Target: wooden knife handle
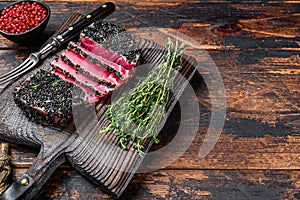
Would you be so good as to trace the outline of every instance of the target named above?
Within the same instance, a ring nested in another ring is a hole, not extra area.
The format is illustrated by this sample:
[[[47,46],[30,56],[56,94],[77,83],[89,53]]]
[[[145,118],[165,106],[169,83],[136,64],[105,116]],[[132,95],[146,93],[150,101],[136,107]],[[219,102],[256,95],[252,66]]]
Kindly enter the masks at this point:
[[[74,37],[78,35],[83,29],[94,22],[95,20],[104,18],[106,17],[115,11],[115,6],[112,2],[108,2],[103,4],[97,9],[87,15],[74,24],[70,26],[61,33],[58,35],[54,37],[52,37],[51,43],[49,43],[42,48],[41,48],[39,52],[35,52],[33,55],[39,59],[43,59],[49,55],[51,53],[56,52],[57,49],[63,44],[69,41]]]
[[[59,42],[63,43],[68,41],[76,35],[87,26],[94,22],[95,20],[107,17],[109,15],[115,11],[115,6],[112,2],[109,2],[102,4],[100,7],[87,15],[79,21],[71,26],[59,35],[56,37]]]

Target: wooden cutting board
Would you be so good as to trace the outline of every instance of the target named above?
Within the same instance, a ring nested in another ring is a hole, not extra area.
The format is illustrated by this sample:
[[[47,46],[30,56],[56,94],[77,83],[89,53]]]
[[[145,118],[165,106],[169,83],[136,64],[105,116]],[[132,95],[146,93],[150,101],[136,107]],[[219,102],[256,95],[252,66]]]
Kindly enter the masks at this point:
[[[41,68],[49,70],[49,63],[53,60],[53,56],[44,61],[39,67],[5,88],[0,95],[0,138],[17,144],[39,147],[40,153],[32,165],[5,193],[2,199],[7,199],[12,196],[15,198],[30,199],[36,195],[36,194],[58,166],[67,161],[83,175],[102,188],[108,193],[116,198],[120,196],[141,164],[144,157],[139,156],[137,152],[132,148],[133,143],[128,145],[129,151],[124,151],[117,145],[118,139],[113,133],[108,133],[98,134],[101,129],[109,123],[105,118],[106,107],[111,102],[111,96],[102,99],[97,105],[88,107],[82,107],[82,116],[76,116],[74,121],[69,126],[62,130],[48,126],[44,126],[28,120],[14,102],[12,95],[13,89],[29,76],[33,74]],[[137,67],[137,74],[126,85],[118,89],[115,93],[120,94],[128,89],[128,85],[139,83],[140,79],[139,73],[143,74],[162,62],[165,51],[162,47],[151,41],[140,39],[139,44],[142,54],[143,64],[148,64]],[[188,56],[184,56],[185,58],[179,71],[180,73],[175,80],[175,86],[173,91],[173,95],[168,104],[166,115],[167,118],[195,71],[195,60]],[[148,151],[152,144],[151,141],[145,141],[145,150]],[[28,185],[23,185],[20,183],[23,178],[29,181]],[[161,122],[161,129],[165,122]]]

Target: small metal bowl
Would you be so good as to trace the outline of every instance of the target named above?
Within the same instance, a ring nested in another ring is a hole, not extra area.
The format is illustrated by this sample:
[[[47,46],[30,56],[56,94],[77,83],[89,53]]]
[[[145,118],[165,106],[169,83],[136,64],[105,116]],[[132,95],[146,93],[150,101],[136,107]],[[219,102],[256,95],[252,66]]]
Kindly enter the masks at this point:
[[[38,37],[45,29],[48,23],[50,16],[51,11],[48,5],[40,1],[36,0],[22,0],[10,4],[5,7],[1,10],[0,11],[0,15],[6,7],[12,6],[16,4],[20,4],[23,2],[35,2],[39,4],[44,8],[46,9],[46,15],[45,19],[36,26],[30,29],[25,32],[21,33],[8,33],[1,30],[0,29],[0,34],[4,36],[6,38],[14,42],[19,43],[27,43],[32,42],[32,39],[34,39]]]

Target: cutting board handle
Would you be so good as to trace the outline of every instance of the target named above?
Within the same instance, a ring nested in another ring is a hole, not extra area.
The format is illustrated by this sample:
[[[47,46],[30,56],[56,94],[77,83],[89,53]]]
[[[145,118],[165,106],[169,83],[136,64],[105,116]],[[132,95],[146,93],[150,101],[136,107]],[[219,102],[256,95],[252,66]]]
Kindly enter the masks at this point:
[[[55,171],[55,169],[65,162],[65,158],[64,153],[61,149],[56,149],[56,152],[51,152],[52,156],[46,158],[42,158],[45,153],[40,153],[35,162],[27,172],[26,174],[21,175],[21,177],[12,184],[2,195],[1,200],[10,200],[15,199],[13,200],[24,199],[34,199],[34,198],[53,172]]]
[[[24,174],[9,187],[2,195],[1,200],[18,200],[20,199],[25,200],[34,199],[42,187],[53,173],[60,165],[66,161],[65,153],[67,148],[75,141],[76,135],[72,135],[63,131],[56,134],[50,134],[40,133],[39,136],[41,145],[41,149],[35,161],[27,171],[25,174]]]

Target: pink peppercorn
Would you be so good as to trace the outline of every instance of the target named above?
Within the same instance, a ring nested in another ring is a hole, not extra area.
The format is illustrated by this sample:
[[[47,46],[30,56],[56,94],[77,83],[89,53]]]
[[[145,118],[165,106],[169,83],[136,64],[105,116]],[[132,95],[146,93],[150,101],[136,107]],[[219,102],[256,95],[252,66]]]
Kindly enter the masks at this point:
[[[12,34],[16,34],[23,33],[37,26],[45,19],[47,14],[47,10],[42,6],[36,2],[21,2],[23,3],[13,5],[5,8],[3,10],[0,17],[0,30],[7,33]]]

